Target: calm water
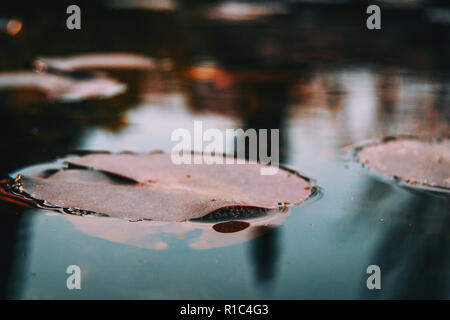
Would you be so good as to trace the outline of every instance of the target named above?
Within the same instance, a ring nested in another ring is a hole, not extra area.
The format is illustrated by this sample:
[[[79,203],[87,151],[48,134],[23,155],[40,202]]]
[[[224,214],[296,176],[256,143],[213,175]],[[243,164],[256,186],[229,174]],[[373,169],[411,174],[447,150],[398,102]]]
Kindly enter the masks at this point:
[[[219,234],[202,225],[133,223],[105,218],[67,216],[1,202],[0,247],[2,251],[0,285],[3,297],[25,299],[79,298],[120,299],[267,299],[450,298],[450,201],[447,197],[409,191],[377,179],[344,159],[346,146],[369,139],[398,134],[411,134],[430,137],[448,136],[450,116],[450,75],[448,61],[450,26],[419,19],[420,25],[406,28],[405,24],[421,15],[422,9],[386,11],[386,28],[398,31],[373,35],[362,30],[358,7],[290,7],[286,15],[265,17],[240,23],[196,14],[203,6],[165,11],[123,8],[111,10],[98,5],[87,17],[79,34],[56,28],[51,37],[44,35],[49,27],[33,12],[21,12],[14,8],[5,11],[5,16],[20,16],[24,22],[22,31],[15,36],[0,34],[2,46],[0,69],[12,73],[29,69],[36,57],[93,52],[130,52],[171,61],[171,69],[141,71],[106,71],[114,80],[127,85],[127,91],[102,99],[92,98],[66,102],[50,101],[39,90],[1,89],[2,149],[0,171],[3,177],[26,166],[49,161],[76,150],[136,151],[171,150],[175,143],[170,140],[170,134],[177,128],[193,129],[194,120],[202,120],[205,128],[280,128],[281,162],[315,179],[322,190],[322,196],[290,210],[278,227],[258,237],[253,234]],[[82,290],[67,290],[65,269],[74,263],[82,269]],[[367,266],[380,265],[382,273],[382,290],[369,291],[366,286]],[[57,9],[49,9],[49,22],[59,22]]]

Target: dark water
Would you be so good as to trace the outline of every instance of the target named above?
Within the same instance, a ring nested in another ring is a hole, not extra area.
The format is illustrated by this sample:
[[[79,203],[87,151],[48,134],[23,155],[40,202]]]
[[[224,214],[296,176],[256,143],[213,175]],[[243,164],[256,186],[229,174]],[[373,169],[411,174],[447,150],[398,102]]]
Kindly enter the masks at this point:
[[[82,3],[83,25],[79,32],[65,29],[65,10],[44,3],[38,8],[14,6],[2,9],[0,16],[22,18],[23,28],[16,36],[1,32],[0,69],[4,72],[30,71],[34,59],[43,56],[63,56],[80,53],[132,52],[159,59],[170,59],[172,67],[154,71],[107,71],[108,76],[128,86],[125,92],[104,99],[92,98],[73,101],[49,100],[38,90],[2,89],[0,110],[2,145],[0,172],[3,178],[25,166],[49,161],[76,150],[136,151],[171,150],[174,144],[169,137],[176,128],[192,129],[194,120],[202,120],[205,128],[280,128],[281,162],[317,180],[323,191],[321,198],[290,210],[275,229],[266,230],[264,223],[253,233],[228,234],[215,232],[209,225],[133,223],[94,217],[76,217],[20,207],[11,203],[0,202],[0,249],[0,293],[2,297],[25,299],[129,298],[162,299],[267,299],[450,298],[450,202],[448,197],[410,191],[377,179],[342,159],[343,147],[368,139],[400,134],[410,134],[427,137],[448,136],[450,116],[450,24],[433,20],[428,7],[386,9],[383,13],[383,31],[372,33],[364,28],[365,10],[355,5],[289,5],[284,13],[238,22],[207,15],[205,5],[180,5],[174,10],[156,11],[140,8],[112,9],[103,3]],[[82,269],[82,290],[67,290],[65,269],[74,263]],[[383,289],[370,291],[366,288],[367,267],[374,264],[381,267]]]

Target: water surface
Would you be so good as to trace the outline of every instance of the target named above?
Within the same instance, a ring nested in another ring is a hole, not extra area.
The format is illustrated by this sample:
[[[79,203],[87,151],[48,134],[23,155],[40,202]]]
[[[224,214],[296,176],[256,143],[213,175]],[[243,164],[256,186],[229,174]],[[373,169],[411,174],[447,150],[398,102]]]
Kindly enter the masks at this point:
[[[317,180],[322,190],[321,198],[292,208],[278,226],[247,238],[229,241],[233,235],[198,229],[163,226],[157,237],[144,227],[124,226],[95,217],[72,217],[0,202],[2,254],[0,288],[3,297],[25,299],[129,299],[307,299],[450,298],[450,203],[448,197],[413,191],[380,180],[343,160],[344,146],[389,135],[410,134],[426,137],[448,136],[450,119],[448,47],[449,27],[422,19],[418,26],[404,27],[421,9],[386,11],[386,22],[398,21],[398,25],[386,25],[398,31],[372,35],[360,28],[358,8],[329,6],[318,8],[311,6],[289,8],[287,16],[263,17],[245,22],[198,15],[195,7],[160,11],[127,8],[98,10],[95,19],[87,14],[85,25],[103,26],[89,32],[76,34],[56,28],[51,38],[45,36],[47,26],[31,12],[9,11],[24,18],[24,28],[15,36],[0,34],[3,44],[1,70],[11,72],[31,69],[32,62],[38,57],[97,52],[129,52],[171,61],[173,67],[156,70],[108,70],[106,74],[127,87],[126,91],[111,97],[80,99],[76,101],[51,100],[34,90],[1,90],[2,148],[0,171],[3,177],[25,166],[50,161],[76,150],[134,151],[171,150],[175,143],[170,140],[171,132],[178,128],[193,129],[194,120],[202,120],[205,128],[279,128],[281,162]],[[82,269],[82,290],[67,290],[65,269],[74,263]],[[381,266],[382,290],[368,291],[366,268],[373,264]],[[49,9],[48,21],[57,21],[58,14]],[[65,75],[84,82],[86,74]],[[118,234],[106,235],[109,222]],[[104,227],[91,228],[87,218]],[[126,230],[140,230],[133,239]],[[218,246],[202,245],[204,238]],[[110,34],[115,34],[116,41],[110,41]]]

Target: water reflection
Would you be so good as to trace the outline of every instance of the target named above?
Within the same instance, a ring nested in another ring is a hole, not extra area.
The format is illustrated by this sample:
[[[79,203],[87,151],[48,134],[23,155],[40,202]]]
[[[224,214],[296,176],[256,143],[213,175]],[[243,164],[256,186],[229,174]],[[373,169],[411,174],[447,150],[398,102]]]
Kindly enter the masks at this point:
[[[267,155],[273,155],[274,152],[278,152],[279,163],[287,163],[289,154],[287,129],[285,124],[289,100],[289,94],[293,82],[292,76],[284,75],[278,80],[276,76],[266,78],[264,74],[257,74],[246,79],[242,79],[239,84],[239,108],[244,130],[251,129],[268,129],[267,141],[259,141],[263,138],[258,135],[258,160],[259,160],[261,148],[267,151]],[[280,253],[279,244],[279,240],[281,229],[271,225],[266,225],[257,228],[253,231],[255,235],[259,235],[251,244],[250,259],[255,270],[255,279],[260,284],[270,284],[276,275],[276,269]],[[279,130],[278,145],[272,146],[271,134],[273,129]],[[249,158],[249,141],[242,137],[237,138],[245,141],[241,145],[245,147],[246,154],[245,157]]]
[[[86,216],[82,217],[70,215],[65,216],[78,230],[88,235],[104,239],[110,241],[152,250],[160,250],[171,249],[170,240],[176,238],[185,242],[191,232],[195,236],[189,240],[186,246],[192,249],[201,250],[224,247],[248,241],[263,236],[268,230],[267,225],[270,225],[272,229],[280,225],[287,217],[290,214],[286,211],[274,213],[260,218],[239,220],[231,223],[238,224],[238,227],[224,227],[219,225],[227,223],[215,223],[195,222],[191,221],[175,223],[150,221],[131,222],[113,218],[92,217]],[[265,248],[271,249],[271,245],[264,241],[263,246],[259,250],[265,251]],[[269,242],[274,240],[269,238]],[[264,262],[269,264],[272,262]]]
[[[0,225],[0,251],[2,255],[2,259],[0,259],[0,299],[6,299],[21,291],[21,281],[13,282],[17,275],[23,272],[26,266],[22,262],[27,249],[25,244],[29,235],[25,232],[19,232],[19,230],[23,229],[25,220],[23,214],[24,210],[16,205],[2,203],[0,206],[0,214],[2,217],[2,222]]]
[[[448,264],[450,260],[450,218],[448,214],[450,207],[450,200],[446,197],[440,197],[419,193],[410,194],[406,192],[399,197],[399,193],[389,188],[383,187],[386,191],[382,193],[373,191],[381,189],[379,183],[370,183],[362,192],[370,195],[378,205],[374,205],[371,212],[380,212],[386,221],[387,228],[378,234],[376,247],[370,259],[372,263],[380,266],[382,274],[382,291],[368,291],[365,287],[361,291],[361,298],[406,299],[443,299],[448,298],[449,274]],[[365,283],[366,275],[360,282]],[[359,215],[359,219],[368,219]]]
[[[252,261],[255,272],[255,279],[260,284],[270,284],[275,277],[277,272],[276,268],[278,264],[277,261],[280,255],[279,238],[279,233],[281,229],[270,225],[266,225],[255,228],[253,232],[257,235],[256,239],[251,243],[250,252],[251,261]]]

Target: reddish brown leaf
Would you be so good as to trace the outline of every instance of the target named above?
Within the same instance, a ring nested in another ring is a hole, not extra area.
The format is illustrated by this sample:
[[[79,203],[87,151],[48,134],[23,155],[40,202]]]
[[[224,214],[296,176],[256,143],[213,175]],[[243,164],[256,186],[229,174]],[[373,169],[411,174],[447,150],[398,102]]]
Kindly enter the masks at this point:
[[[388,176],[393,177],[399,180],[408,182],[412,185],[419,183],[435,187],[450,188],[450,140],[445,140],[441,142],[428,142],[411,139],[402,139],[398,138],[382,143],[363,148],[358,153],[358,157],[359,161],[375,171]]]
[[[260,175],[262,165],[257,163],[235,164],[207,164],[175,165],[168,154],[153,153],[144,155],[130,154],[93,154],[81,157],[75,157],[64,159],[68,163],[81,167],[91,168],[95,170],[70,169],[62,170],[46,178],[40,178],[39,175],[23,176],[21,180],[24,191],[36,199],[45,200],[52,205],[63,208],[76,208],[134,221],[148,219],[162,221],[182,221],[202,217],[218,209],[229,206],[246,206],[273,209],[286,204],[298,204],[308,198],[312,191],[307,188],[309,185],[303,178],[281,168],[275,175]]]

